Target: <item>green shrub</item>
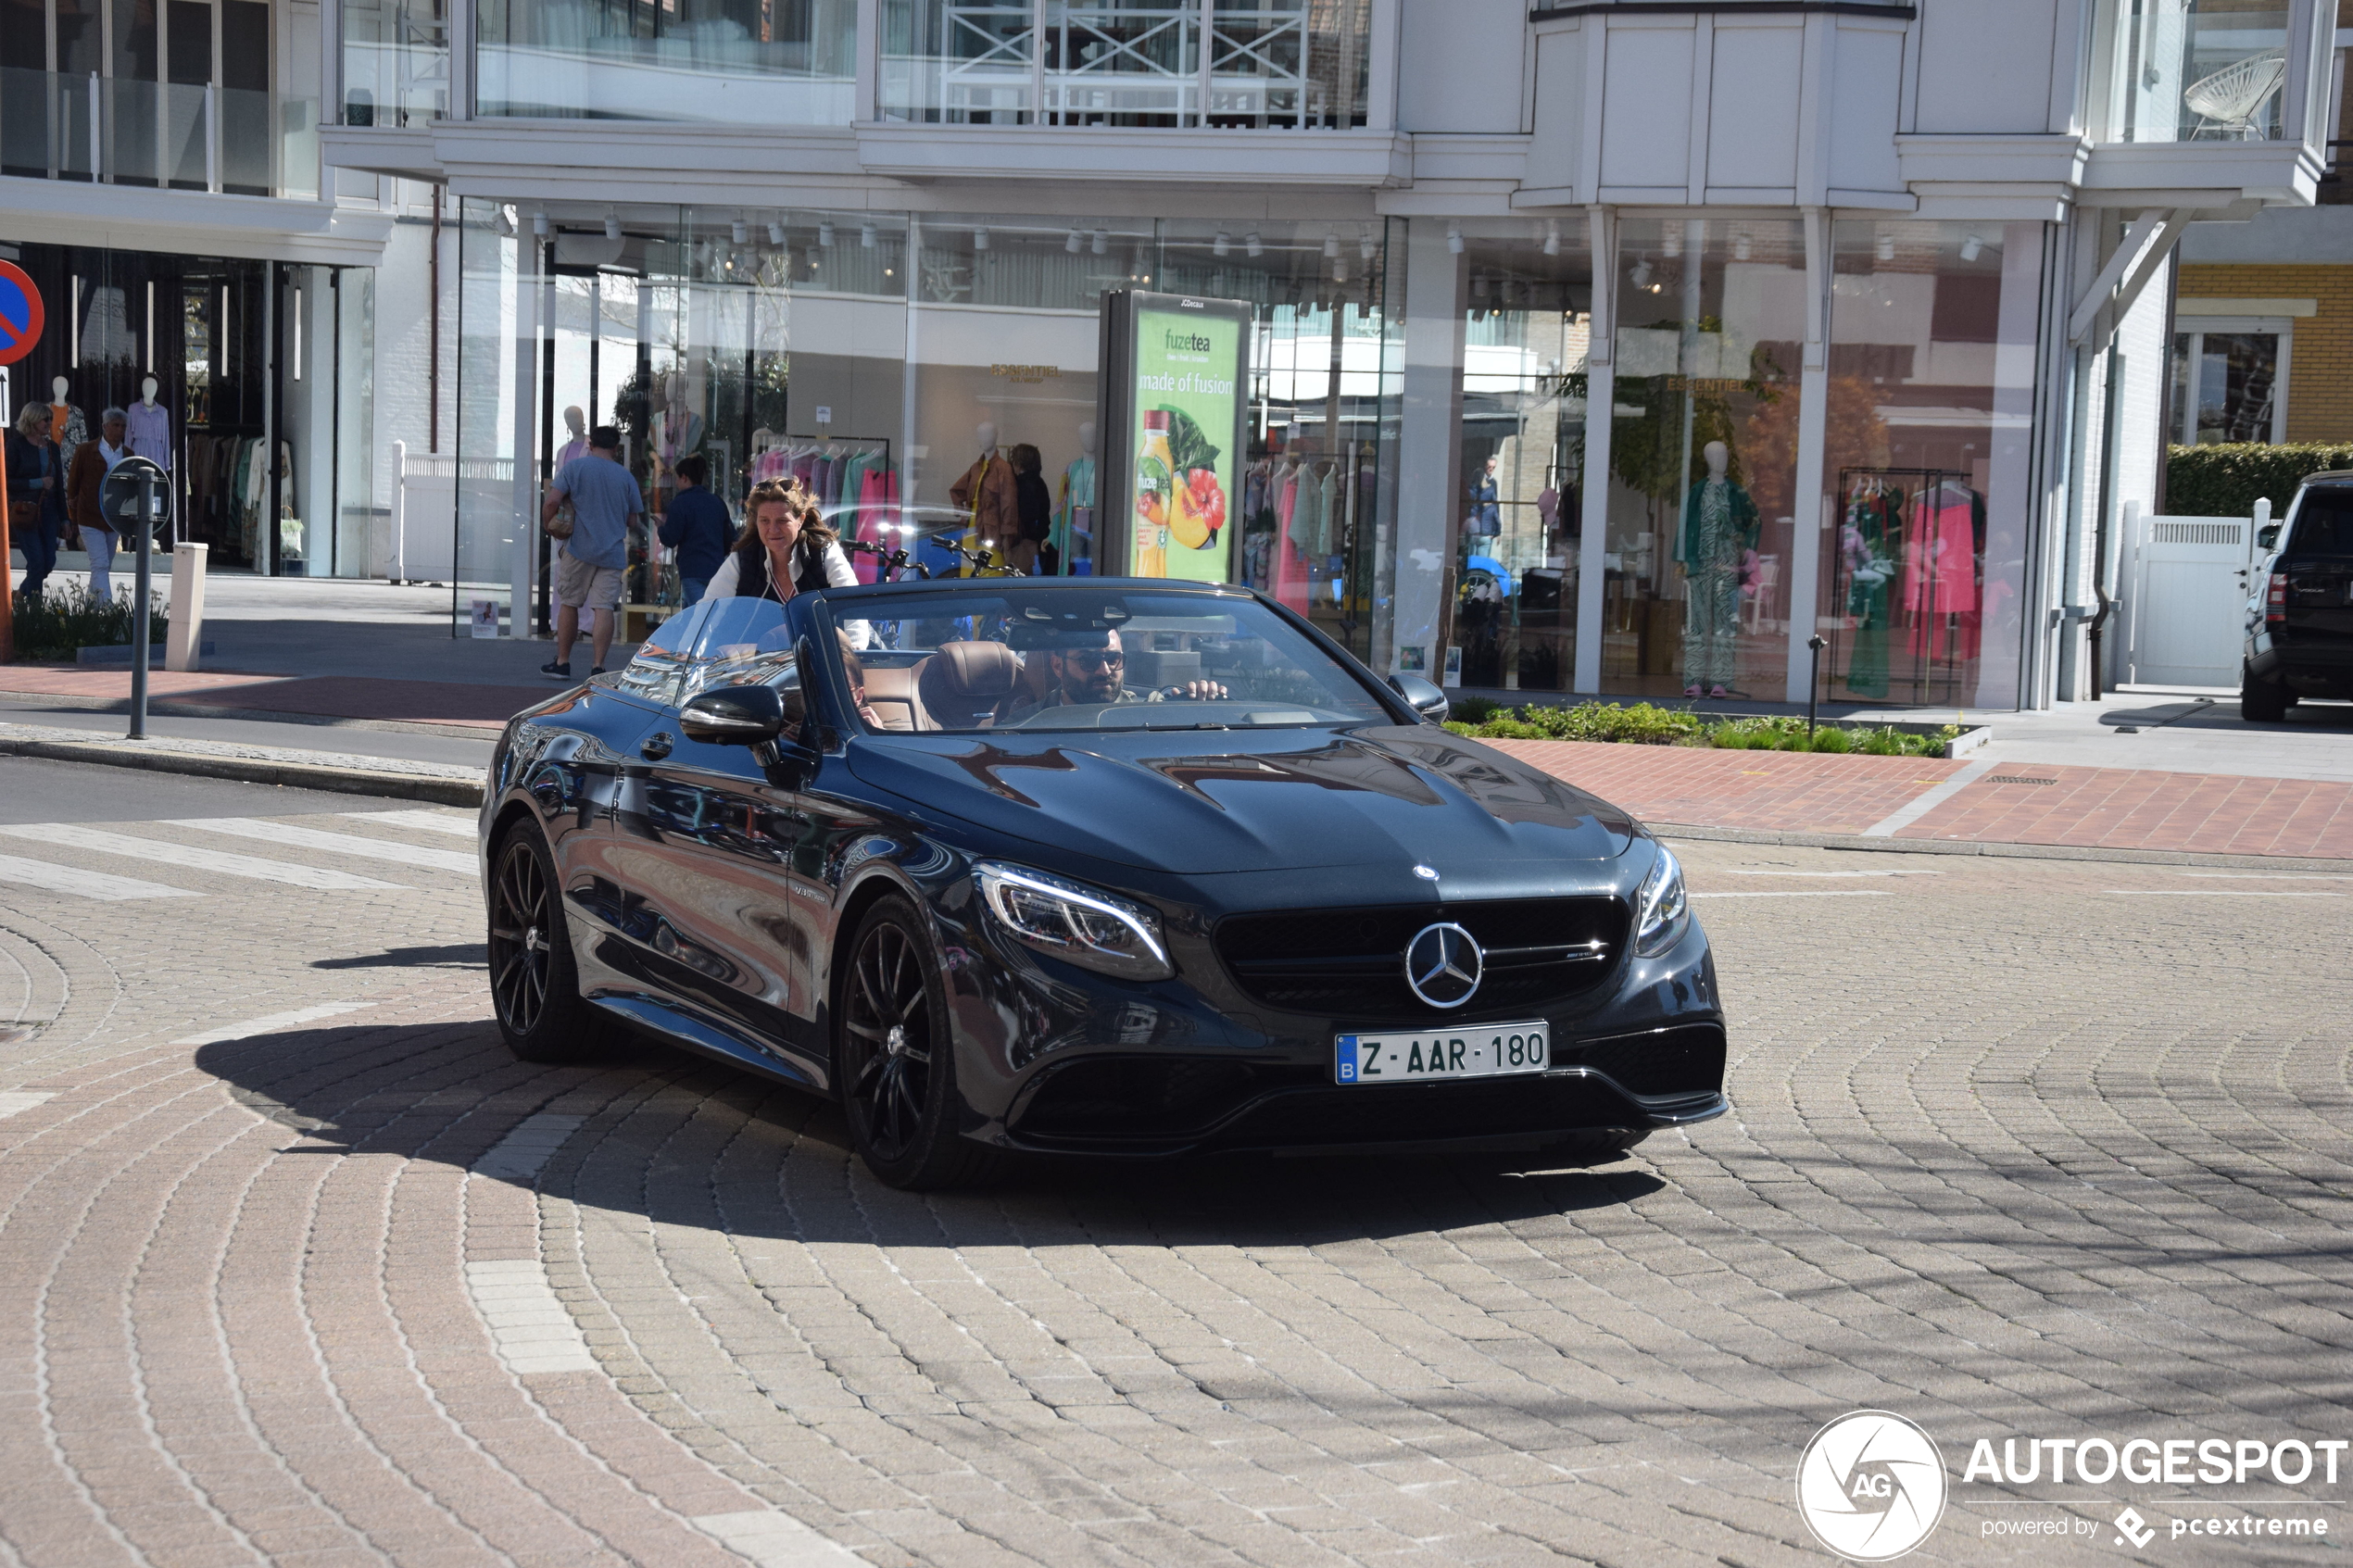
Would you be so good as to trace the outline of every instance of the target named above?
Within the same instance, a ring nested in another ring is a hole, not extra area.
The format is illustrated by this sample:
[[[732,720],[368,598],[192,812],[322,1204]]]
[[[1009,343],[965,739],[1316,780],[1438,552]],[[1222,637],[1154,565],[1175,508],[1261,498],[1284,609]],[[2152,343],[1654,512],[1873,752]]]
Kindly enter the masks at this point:
[[[1629,705],[1590,701],[1568,707],[1554,705],[1531,706],[1522,710],[1521,719],[1550,739],[1669,746],[1696,736],[1704,730],[1700,721],[1690,712],[1642,703]]]
[[[1451,718],[1444,721],[1442,727],[1450,733],[1467,738],[1477,738],[1477,726]]]
[[[2176,516],[2250,517],[2257,498],[2270,498],[2274,520],[2282,517],[2300,480],[2311,472],[2353,467],[2353,445],[2319,443],[2275,445],[2248,443],[2171,447],[2168,448],[2166,508]]]
[[[1477,728],[1476,734],[1481,738],[1503,738],[1532,740],[1548,738],[1545,732],[1536,726],[1504,714],[1490,719]]]
[[[1464,696],[1450,703],[1450,719],[1476,727],[1500,713],[1506,711],[1503,706],[1488,698],[1477,696]]]
[[[1865,754],[1879,756],[1901,756],[1906,754],[1906,736],[1892,728],[1883,727],[1865,732],[1857,750]]]
[[[1853,741],[1848,730],[1838,726],[1824,726],[1818,729],[1813,738],[1812,749],[1818,753],[1845,754],[1852,750]]]
[[[72,662],[82,646],[129,646],[133,631],[132,588],[120,588],[112,601],[95,599],[82,583],[52,586],[37,600],[19,595],[14,610],[14,637],[19,658],[45,661]],[[164,598],[150,593],[150,645],[165,643],[168,627]]]

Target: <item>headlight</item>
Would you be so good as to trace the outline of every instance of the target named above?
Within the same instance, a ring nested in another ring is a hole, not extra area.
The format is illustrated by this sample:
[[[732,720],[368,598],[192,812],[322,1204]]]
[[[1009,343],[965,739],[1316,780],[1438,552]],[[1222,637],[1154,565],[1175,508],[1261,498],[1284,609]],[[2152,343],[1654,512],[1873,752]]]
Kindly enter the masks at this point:
[[[1139,905],[1041,872],[998,862],[982,862],[976,869],[977,881],[988,905],[1006,931],[1026,946],[1067,961],[1124,979],[1160,980],[1174,975],[1155,912]]]
[[[1661,844],[1655,865],[1642,885],[1636,900],[1637,922],[1634,948],[1638,957],[1654,957],[1668,948],[1680,937],[1687,905],[1687,897],[1680,864],[1670,851]]]

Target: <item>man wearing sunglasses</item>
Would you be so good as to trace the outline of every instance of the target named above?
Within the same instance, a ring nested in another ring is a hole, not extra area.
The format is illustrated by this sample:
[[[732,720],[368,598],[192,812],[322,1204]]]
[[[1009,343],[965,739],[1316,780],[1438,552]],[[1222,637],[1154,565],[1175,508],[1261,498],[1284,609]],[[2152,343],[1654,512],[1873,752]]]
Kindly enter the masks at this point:
[[[1143,701],[1226,699],[1228,688],[1215,682],[1196,680],[1149,690],[1128,687],[1125,683],[1125,657],[1117,630],[1074,634],[1058,646],[1034,656],[1043,660],[1047,689],[1036,701],[1018,699],[1004,720],[1014,721],[1045,707],[1082,704],[1115,704]]]

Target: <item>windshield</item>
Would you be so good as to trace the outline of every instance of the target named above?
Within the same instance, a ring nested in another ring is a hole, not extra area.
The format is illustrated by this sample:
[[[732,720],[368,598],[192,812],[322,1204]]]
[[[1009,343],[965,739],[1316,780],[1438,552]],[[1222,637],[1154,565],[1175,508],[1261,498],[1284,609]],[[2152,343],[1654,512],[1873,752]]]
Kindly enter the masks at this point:
[[[2314,487],[2305,490],[2284,553],[2291,558],[2353,558],[2353,488]]]
[[[870,633],[863,648],[837,649],[850,684],[863,693],[862,719],[870,733],[1150,729],[1246,729],[1396,721],[1360,679],[1256,600],[1232,596],[1088,587],[975,587],[968,591],[858,597],[854,608]]]

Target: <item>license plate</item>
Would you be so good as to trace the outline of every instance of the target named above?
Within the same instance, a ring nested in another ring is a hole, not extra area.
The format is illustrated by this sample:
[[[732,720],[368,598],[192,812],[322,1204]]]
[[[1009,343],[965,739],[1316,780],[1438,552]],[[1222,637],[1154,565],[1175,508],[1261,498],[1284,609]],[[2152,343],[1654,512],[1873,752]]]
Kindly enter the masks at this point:
[[[1335,1078],[1340,1085],[1441,1081],[1540,1073],[1549,1068],[1549,1026],[1541,1022],[1483,1025],[1463,1030],[1343,1035],[1336,1038]]]

